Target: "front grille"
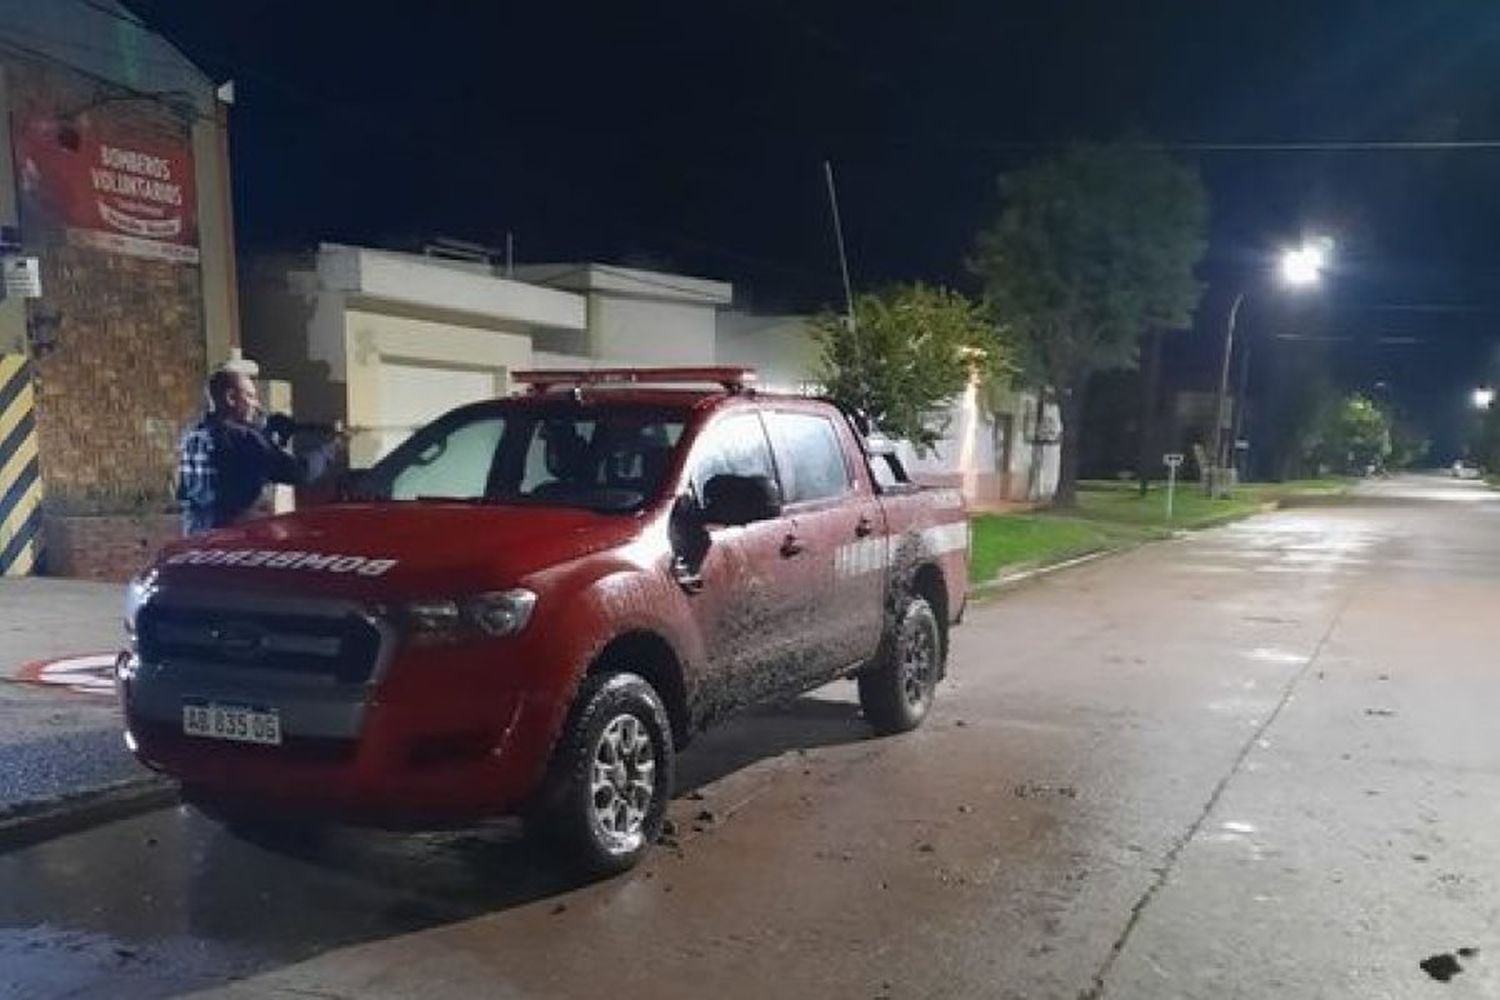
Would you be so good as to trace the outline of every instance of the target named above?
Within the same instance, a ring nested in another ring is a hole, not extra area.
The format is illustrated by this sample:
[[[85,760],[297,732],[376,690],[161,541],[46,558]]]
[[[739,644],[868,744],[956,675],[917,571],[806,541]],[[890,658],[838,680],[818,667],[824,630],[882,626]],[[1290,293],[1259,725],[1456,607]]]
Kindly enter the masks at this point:
[[[353,612],[342,615],[312,615],[281,611],[181,606],[162,603],[144,606],[137,621],[141,657],[147,661],[169,665],[177,662],[330,676],[343,683],[362,683],[370,679],[380,652],[381,634],[369,620]]]

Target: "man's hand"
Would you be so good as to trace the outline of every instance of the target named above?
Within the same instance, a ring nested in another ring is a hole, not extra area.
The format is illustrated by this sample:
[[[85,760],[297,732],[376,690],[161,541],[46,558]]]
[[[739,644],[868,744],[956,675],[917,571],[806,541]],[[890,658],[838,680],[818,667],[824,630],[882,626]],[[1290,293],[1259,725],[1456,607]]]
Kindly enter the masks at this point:
[[[267,416],[265,423],[265,432],[276,446],[284,448],[290,444],[292,437],[298,429],[298,425],[293,418],[286,414],[274,413]]]

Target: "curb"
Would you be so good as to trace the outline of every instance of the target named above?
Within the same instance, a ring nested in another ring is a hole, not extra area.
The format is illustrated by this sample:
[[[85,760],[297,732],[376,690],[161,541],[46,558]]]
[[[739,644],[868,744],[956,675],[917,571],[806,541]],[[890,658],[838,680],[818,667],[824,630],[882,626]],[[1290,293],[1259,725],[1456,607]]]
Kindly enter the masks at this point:
[[[971,596],[979,597],[1013,588],[1058,572],[1090,563],[1109,556],[1121,553],[1137,546],[1114,548],[1101,548],[1058,562],[1006,574],[982,583],[971,585],[969,592]]]
[[[1283,509],[1285,498],[1261,503],[1256,510],[1230,514],[1189,528],[1167,528],[1171,534],[1162,537],[1141,539],[1121,546],[1101,548],[1057,562],[1014,572],[980,583],[970,584],[968,591],[970,596],[978,598],[993,595],[1058,572],[1074,568],[1108,557],[1131,552],[1144,546],[1177,540],[1205,530],[1221,527],[1248,518]]]
[[[177,784],[154,774],[42,800],[31,801],[0,809],[0,853],[17,849],[60,836],[73,833],[175,804],[180,798]]]

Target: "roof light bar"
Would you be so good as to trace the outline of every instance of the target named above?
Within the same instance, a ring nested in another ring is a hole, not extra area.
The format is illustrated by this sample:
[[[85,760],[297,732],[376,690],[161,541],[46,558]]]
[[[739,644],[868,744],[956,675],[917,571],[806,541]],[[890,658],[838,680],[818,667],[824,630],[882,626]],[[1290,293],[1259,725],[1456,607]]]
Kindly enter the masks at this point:
[[[578,388],[594,386],[651,384],[717,384],[732,395],[746,391],[756,379],[755,368],[730,366],[725,367],[638,368],[559,369],[517,371],[511,375],[515,382],[526,384],[531,394],[542,394],[556,388]]]

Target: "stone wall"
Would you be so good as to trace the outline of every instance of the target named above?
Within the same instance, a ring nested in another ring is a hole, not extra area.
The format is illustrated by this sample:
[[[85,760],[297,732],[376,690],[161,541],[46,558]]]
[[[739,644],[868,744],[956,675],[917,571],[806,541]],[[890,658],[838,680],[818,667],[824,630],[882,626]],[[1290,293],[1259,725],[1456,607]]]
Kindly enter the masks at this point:
[[[96,516],[50,516],[44,520],[44,531],[47,539],[46,568],[49,575],[117,582],[122,582],[146,566],[165,544],[181,536],[181,521],[176,515],[100,515]]]

